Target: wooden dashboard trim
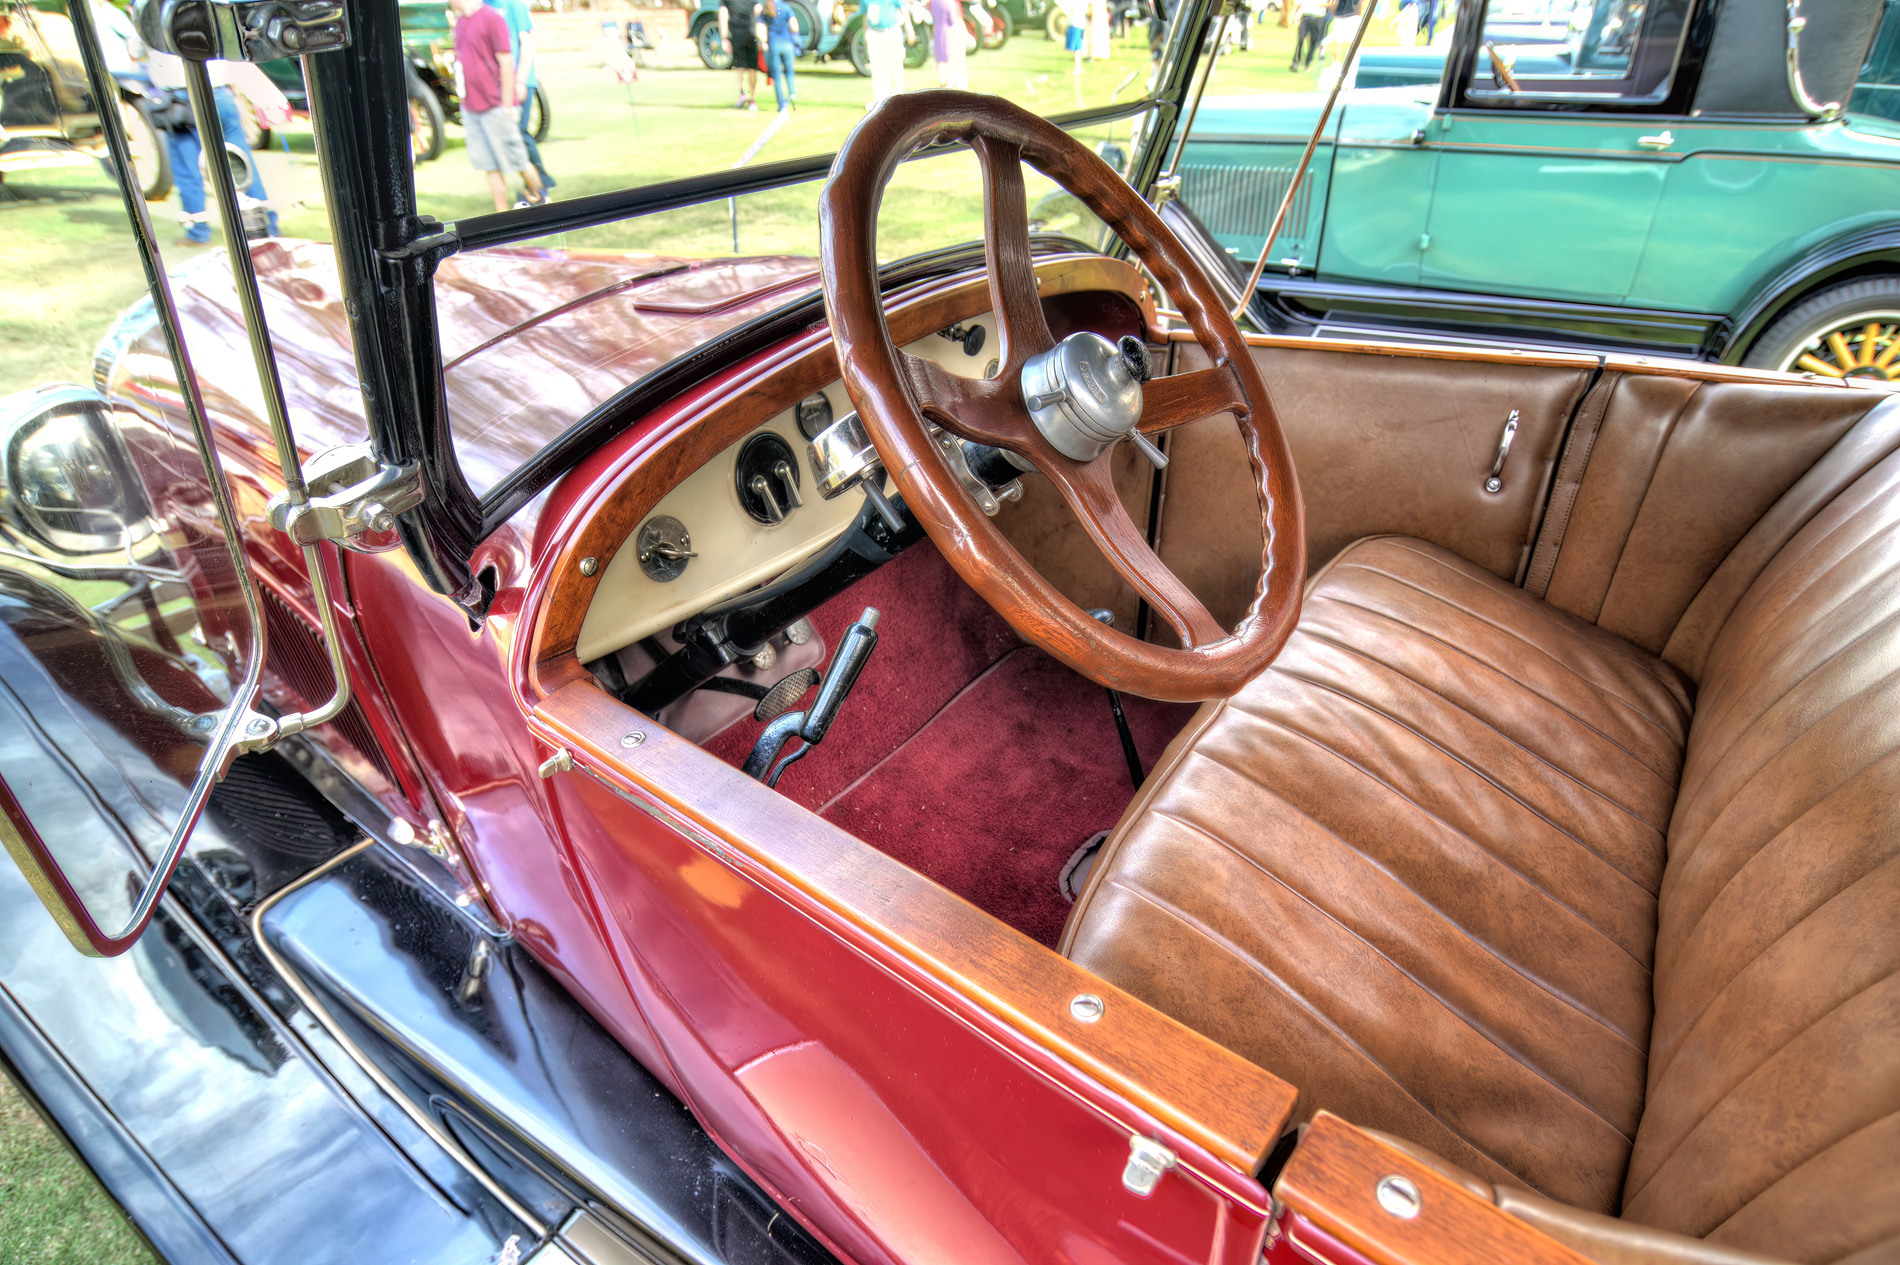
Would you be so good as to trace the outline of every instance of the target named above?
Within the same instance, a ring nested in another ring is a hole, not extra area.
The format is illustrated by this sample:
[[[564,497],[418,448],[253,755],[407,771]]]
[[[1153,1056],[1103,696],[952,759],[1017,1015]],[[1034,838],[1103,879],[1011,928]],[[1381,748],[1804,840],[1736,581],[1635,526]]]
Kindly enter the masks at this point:
[[[1292,1231],[1294,1217],[1306,1221],[1374,1265],[1476,1265],[1480,1262],[1510,1261],[1522,1265],[1591,1265],[1587,1257],[1485,1200],[1434,1169],[1330,1113],[1321,1110],[1306,1129],[1274,1186],[1274,1196],[1291,1216],[1282,1218],[1277,1233]],[[1420,1194],[1415,1215],[1401,1218],[1381,1206],[1377,1193],[1380,1182],[1391,1175],[1409,1180]],[[1277,1259],[1270,1246],[1267,1259]]]
[[[591,775],[643,807],[657,805],[717,860],[796,904],[828,912],[1048,1055],[1085,1073],[1101,1086],[1243,1175],[1254,1173],[1287,1127],[1299,1092],[1294,1086],[1174,1020],[1034,941],[831,823],[797,806],[613,699],[590,680],[575,680],[535,706],[531,723],[551,745],[566,747],[578,765],[573,775]],[[1072,999],[1086,992],[1106,1002],[1101,1019],[1082,1024],[1068,1014]],[[630,752],[620,740],[638,722],[644,739]]]
[[[1564,367],[1601,367],[1606,371],[1713,382],[1736,382],[1778,385],[1798,385],[1900,394],[1900,383],[1887,383],[1866,379],[1833,379],[1820,374],[1784,372],[1692,361],[1667,356],[1497,348],[1475,348],[1327,337],[1288,336],[1243,332],[1243,339],[1249,347],[1338,352],[1417,358]],[[1169,343],[1198,342],[1192,330],[1176,327],[1166,333]]]
[[[609,472],[612,485],[583,510],[584,520],[555,556],[529,646],[531,687],[543,697],[570,675],[559,663],[574,652],[586,612],[614,554],[665,495],[691,473],[768,420],[841,376],[835,347],[827,326],[819,325],[779,351],[760,358],[717,399],[678,418],[631,450],[616,471]],[[887,314],[894,340],[900,346],[989,310],[991,299],[986,275],[977,272],[923,285],[893,297]],[[1097,255],[1069,255],[1038,260],[1039,293],[1045,298],[1095,291],[1120,293],[1138,305],[1153,338],[1161,338],[1153,298],[1140,272],[1127,262]],[[592,576],[581,574],[580,560],[591,557],[598,563]]]

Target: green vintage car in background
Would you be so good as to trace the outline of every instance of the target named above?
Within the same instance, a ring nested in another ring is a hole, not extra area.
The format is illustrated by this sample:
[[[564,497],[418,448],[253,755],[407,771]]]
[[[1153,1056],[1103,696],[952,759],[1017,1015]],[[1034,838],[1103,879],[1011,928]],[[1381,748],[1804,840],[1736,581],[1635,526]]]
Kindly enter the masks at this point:
[[[1900,12],[1895,0],[1472,0],[1461,7],[1449,46],[1366,52],[1273,244],[1254,304],[1256,319],[1273,330],[1597,346],[1847,377],[1900,378]],[[1179,161],[1179,199],[1240,277],[1252,265],[1324,101],[1317,95],[1207,98]]]

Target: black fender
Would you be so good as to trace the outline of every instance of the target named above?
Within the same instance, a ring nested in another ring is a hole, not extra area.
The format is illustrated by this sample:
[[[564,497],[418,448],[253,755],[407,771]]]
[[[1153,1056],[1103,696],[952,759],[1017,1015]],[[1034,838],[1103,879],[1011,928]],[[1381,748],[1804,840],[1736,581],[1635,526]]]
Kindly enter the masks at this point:
[[[1900,274],[1900,222],[1852,231],[1810,249],[1757,287],[1730,319],[1731,334],[1717,355],[1722,363],[1737,364],[1766,329],[1784,311],[1826,285],[1863,276],[1888,273]]]

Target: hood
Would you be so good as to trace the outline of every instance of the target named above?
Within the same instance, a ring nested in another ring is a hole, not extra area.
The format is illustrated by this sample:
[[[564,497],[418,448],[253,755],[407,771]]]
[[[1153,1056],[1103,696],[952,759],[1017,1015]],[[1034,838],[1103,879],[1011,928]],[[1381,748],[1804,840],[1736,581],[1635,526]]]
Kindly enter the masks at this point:
[[[448,406],[458,459],[476,492],[484,492],[568,427],[629,384],[693,348],[818,286],[818,261],[794,257],[698,259],[627,252],[502,249],[452,256],[438,267],[435,288]],[[305,455],[369,437],[334,255],[327,243],[272,239],[251,246],[293,429]],[[208,409],[267,466],[275,467],[261,391],[249,355],[227,257],[220,251],[172,274],[172,284]],[[175,409],[177,384],[155,323],[99,372],[110,393]]]

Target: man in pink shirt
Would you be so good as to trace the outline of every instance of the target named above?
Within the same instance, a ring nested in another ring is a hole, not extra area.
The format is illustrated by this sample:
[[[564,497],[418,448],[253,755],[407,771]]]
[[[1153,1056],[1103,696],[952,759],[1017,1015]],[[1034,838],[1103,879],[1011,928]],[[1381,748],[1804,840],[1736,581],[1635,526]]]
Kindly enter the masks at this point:
[[[510,33],[505,17],[479,0],[449,0],[455,15],[454,44],[461,87],[461,111],[470,163],[478,170],[486,172],[497,211],[509,209],[506,171],[519,172],[525,189],[524,204],[537,205],[547,200],[545,192],[525,150],[518,119],[520,95],[515,79]]]

